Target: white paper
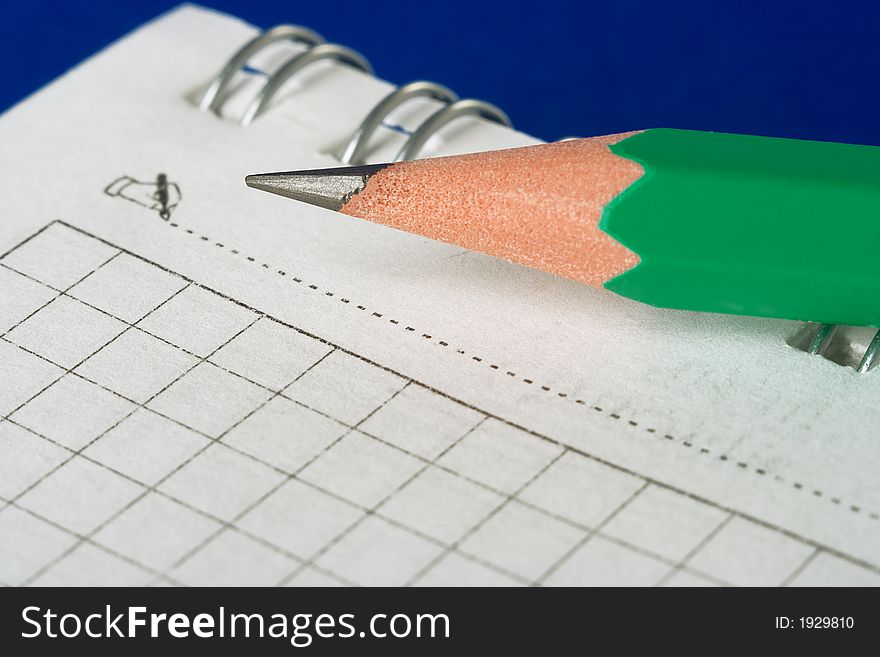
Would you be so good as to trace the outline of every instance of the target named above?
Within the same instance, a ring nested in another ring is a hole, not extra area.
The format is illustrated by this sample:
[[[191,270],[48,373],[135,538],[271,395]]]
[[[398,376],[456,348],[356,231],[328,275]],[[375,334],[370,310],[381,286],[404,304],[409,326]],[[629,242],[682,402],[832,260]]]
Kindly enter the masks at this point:
[[[235,121],[259,79],[239,84],[222,118],[198,111],[192,99],[254,29],[230,18],[188,5],[140,29],[9,111],[0,119],[5,219],[0,225],[0,369],[0,451],[0,582],[8,584],[550,584],[877,584],[880,561],[880,490],[874,472],[880,441],[871,413],[880,380],[788,347],[796,323],[658,310],[524,268],[245,188],[248,173],[333,165],[349,135],[390,85],[339,65],[317,65],[247,129]],[[470,119],[429,142],[425,155],[535,143],[520,133]],[[405,138],[384,127],[370,158],[392,158]],[[168,177],[170,216],[164,220],[154,195],[159,173]],[[423,105],[394,116],[411,130],[430,108]]]

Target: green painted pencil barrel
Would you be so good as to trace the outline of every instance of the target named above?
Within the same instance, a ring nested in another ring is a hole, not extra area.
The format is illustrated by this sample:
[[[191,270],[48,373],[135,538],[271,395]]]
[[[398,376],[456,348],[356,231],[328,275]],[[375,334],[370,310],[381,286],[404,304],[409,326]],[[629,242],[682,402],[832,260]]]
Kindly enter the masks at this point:
[[[880,242],[880,148],[865,146],[666,129],[648,129],[610,147],[615,154],[641,163],[646,173],[606,207],[599,227],[640,256],[638,266],[606,282],[605,287],[617,293],[653,305],[684,309],[880,327],[880,260],[876,255]]]

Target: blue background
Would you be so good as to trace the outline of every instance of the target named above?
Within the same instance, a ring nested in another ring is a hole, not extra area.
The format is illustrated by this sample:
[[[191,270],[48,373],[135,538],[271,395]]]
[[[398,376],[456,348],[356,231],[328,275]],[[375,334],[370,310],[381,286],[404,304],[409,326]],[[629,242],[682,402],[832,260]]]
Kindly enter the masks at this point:
[[[330,40],[353,46],[369,58],[380,76],[398,84],[425,77],[453,87],[462,97],[480,97],[502,106],[520,129],[548,140],[570,135],[602,134],[646,127],[664,126],[843,141],[880,145],[880,3],[764,2],[584,1],[545,0],[539,3],[396,0],[377,1],[319,0],[293,2],[206,0],[203,4],[232,13],[264,28],[285,21],[311,26]],[[5,3],[0,28],[3,77],[0,86],[0,108],[5,109],[113,40],[177,4],[173,1],[129,2],[100,0],[84,3],[33,0]]]

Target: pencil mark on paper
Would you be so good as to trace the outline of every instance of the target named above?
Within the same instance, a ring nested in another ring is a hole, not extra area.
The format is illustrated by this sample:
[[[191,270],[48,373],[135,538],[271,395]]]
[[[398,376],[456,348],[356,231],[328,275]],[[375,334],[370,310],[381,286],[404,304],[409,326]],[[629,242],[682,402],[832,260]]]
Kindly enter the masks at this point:
[[[122,176],[111,183],[104,189],[104,193],[112,197],[120,197],[157,212],[163,220],[169,220],[172,212],[183,199],[178,184],[169,181],[165,173],[159,173],[154,181],[148,182],[142,182],[126,175]]]

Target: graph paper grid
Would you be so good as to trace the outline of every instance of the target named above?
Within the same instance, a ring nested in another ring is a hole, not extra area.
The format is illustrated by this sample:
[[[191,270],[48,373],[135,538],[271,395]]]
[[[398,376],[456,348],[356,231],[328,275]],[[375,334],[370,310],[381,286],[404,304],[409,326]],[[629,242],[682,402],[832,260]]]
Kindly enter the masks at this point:
[[[875,568],[774,527],[603,462],[471,406],[221,294],[63,222],[54,222],[0,258],[0,583],[8,585],[584,585],[878,585],[880,576]]]

